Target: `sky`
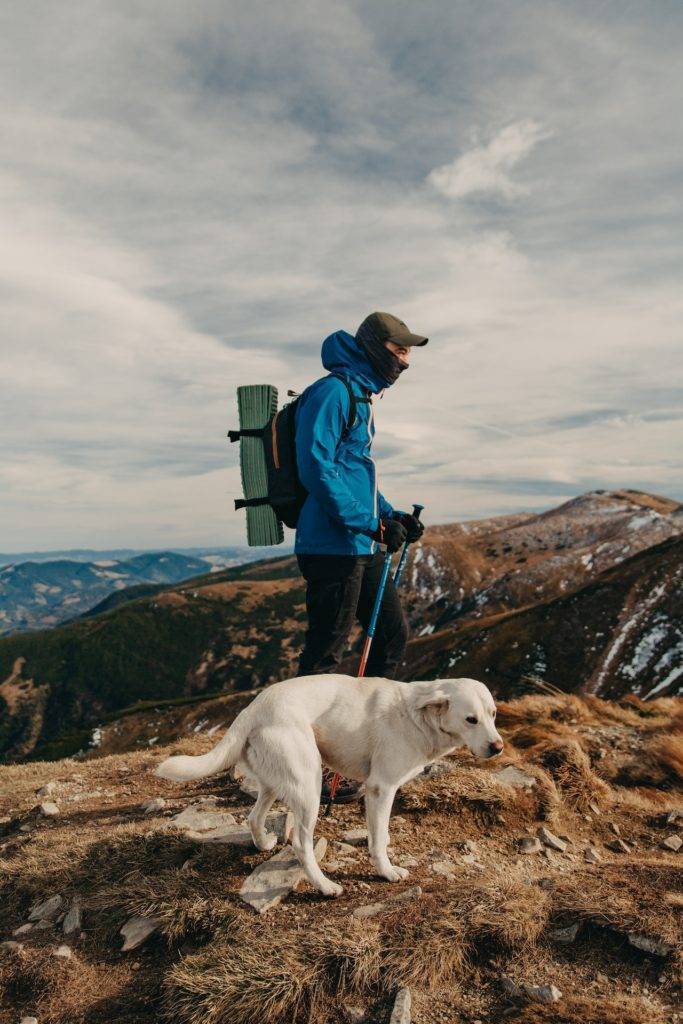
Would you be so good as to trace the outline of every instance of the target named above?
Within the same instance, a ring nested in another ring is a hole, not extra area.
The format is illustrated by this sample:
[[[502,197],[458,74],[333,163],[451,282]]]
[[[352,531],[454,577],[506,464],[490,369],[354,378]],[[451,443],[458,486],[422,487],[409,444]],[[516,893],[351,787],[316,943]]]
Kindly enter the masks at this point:
[[[682,202],[683,196],[683,7],[678,0],[595,2],[524,0],[292,0],[237,2],[29,0],[0,6],[0,431],[0,550],[179,546],[245,543],[244,513],[232,509],[240,488],[237,452],[224,435],[236,425],[236,385],[265,382],[299,391],[323,374],[319,347],[329,332],[355,329],[372,310],[390,311],[431,339],[376,405],[375,454],[381,491],[397,509],[419,501],[430,524],[554,506],[590,488],[638,487],[683,500]]]

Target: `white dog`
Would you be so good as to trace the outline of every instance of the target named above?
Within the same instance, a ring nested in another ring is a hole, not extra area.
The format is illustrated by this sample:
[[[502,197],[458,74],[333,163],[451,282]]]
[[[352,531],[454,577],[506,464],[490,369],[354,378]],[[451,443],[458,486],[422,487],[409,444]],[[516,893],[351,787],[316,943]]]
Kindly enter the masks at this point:
[[[486,758],[499,754],[504,746],[495,726],[495,703],[486,685],[473,679],[446,679],[405,683],[379,678],[359,678],[338,674],[325,674],[293,678],[267,687],[240,713],[216,747],[204,756],[176,756],[166,759],[155,772],[164,779],[183,781],[195,780],[234,766],[257,781],[260,791],[248,819],[254,843],[261,850],[273,849],[277,837],[264,831],[265,818],[274,801],[281,800],[294,814],[292,846],[310,883],[326,896],[338,896],[343,889],[324,875],[314,856],[313,836],[320,805],[322,763],[347,778],[366,782],[365,795],[369,855],[379,874],[392,882],[405,878],[409,872],[390,863],[387,853],[390,813],[396,790],[432,761],[459,746],[467,745],[475,756]]]

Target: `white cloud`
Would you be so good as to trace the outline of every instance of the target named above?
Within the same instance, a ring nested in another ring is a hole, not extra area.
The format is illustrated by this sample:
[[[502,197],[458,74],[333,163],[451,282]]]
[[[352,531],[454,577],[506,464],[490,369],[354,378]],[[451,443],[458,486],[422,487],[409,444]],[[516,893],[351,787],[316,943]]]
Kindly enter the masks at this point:
[[[372,308],[393,310],[432,339],[376,408],[381,490],[400,507],[421,499],[431,521],[551,504],[564,486],[648,485],[683,499],[677,412],[683,405],[683,372],[679,359],[681,242],[673,212],[679,202],[682,131],[677,105],[683,81],[676,35],[654,16],[600,13],[570,0],[550,14],[534,0],[475,9],[433,0],[412,7],[360,0],[284,0],[280,5],[205,0],[200,11],[186,2],[96,3],[87,19],[78,0],[17,6],[0,15],[0,220],[0,430],[0,551],[83,546],[150,546],[244,541],[243,515],[231,511],[239,486],[235,446],[226,445],[225,430],[235,424],[235,385],[263,381],[299,390],[320,375],[320,341],[332,329],[353,329]],[[531,187],[523,203],[441,202],[423,181],[435,166],[451,195],[510,196]],[[451,163],[454,138],[465,139],[469,124],[509,127]],[[547,132],[553,126],[553,144],[532,149]]]
[[[508,173],[542,140],[550,137],[551,133],[536,121],[529,119],[511,124],[499,131],[486,145],[473,148],[456,158],[453,162],[433,169],[426,179],[435,189],[451,199],[459,199],[474,194],[496,194],[510,200],[526,193],[528,189],[512,180]]]

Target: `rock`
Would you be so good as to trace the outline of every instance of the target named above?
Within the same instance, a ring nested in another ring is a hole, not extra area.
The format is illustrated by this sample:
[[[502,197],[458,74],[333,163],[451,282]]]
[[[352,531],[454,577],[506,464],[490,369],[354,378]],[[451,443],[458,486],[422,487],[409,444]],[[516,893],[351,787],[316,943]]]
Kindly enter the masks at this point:
[[[34,926],[32,923],[25,923],[17,928],[12,932],[13,936],[22,935],[27,933],[33,930]]]
[[[20,1019],[20,1024],[38,1024],[38,1018],[31,1016],[25,1016]]]
[[[36,795],[41,798],[49,797],[53,795],[57,787],[56,783],[54,781],[50,781],[44,785],[36,791]]]
[[[683,844],[683,840],[678,835],[672,834],[664,839],[661,844],[662,847],[674,852],[678,852]]]
[[[141,808],[145,814],[155,813],[166,807],[167,801],[162,797],[155,797],[157,798],[150,799],[142,803]]]
[[[17,954],[21,954],[23,952],[24,948],[23,944],[19,942],[11,940],[7,940],[0,943],[0,948]]]
[[[667,956],[673,952],[673,946],[657,939],[654,939],[640,933],[628,932],[627,936],[630,944],[636,948],[655,955],[663,957]]]
[[[667,825],[676,824],[674,823],[683,817],[683,811],[679,809],[674,809],[667,813],[665,822]]]
[[[630,847],[621,839],[619,838],[614,840],[607,843],[608,848],[616,852],[625,853],[630,853]]]
[[[370,904],[355,908],[352,916],[357,919],[363,919],[376,916],[386,910],[389,905],[385,902],[377,902],[379,903]]]
[[[353,917],[361,919],[376,916],[384,911],[392,908],[392,904],[409,900],[418,897],[422,894],[422,888],[418,885],[409,887],[409,888],[395,895],[384,901],[356,908],[353,912]]]
[[[548,933],[550,940],[564,944],[568,944],[574,942],[581,926],[581,922],[577,921],[569,925],[551,929]]]
[[[540,840],[534,837],[525,837],[520,840],[520,851],[524,854],[534,854],[542,851],[543,846]]]
[[[434,861],[430,866],[430,870],[434,873],[449,878],[454,878],[456,865],[450,860]]]
[[[123,952],[129,951],[137,948],[147,940],[159,926],[160,922],[159,918],[155,917],[133,916],[127,920],[120,930],[120,934],[124,937],[124,943],[120,950]]]
[[[192,804],[168,820],[164,821],[162,828],[172,828],[187,829],[197,832],[208,832],[236,825],[236,821],[233,815],[229,813],[204,810],[196,804]]]
[[[343,1010],[346,1021],[350,1024],[361,1024],[365,1019],[366,1015],[365,1011],[362,1007],[354,1005],[344,1005]]]
[[[354,846],[348,843],[342,842],[335,842],[335,849],[338,854],[356,854],[358,850]]]
[[[602,860],[601,856],[599,852],[595,847],[590,846],[586,848],[584,854],[584,858],[587,863],[597,864]]]
[[[45,930],[53,928],[55,923],[51,920],[45,919],[37,922],[35,926],[36,930]]]
[[[597,817],[602,813],[598,804],[592,801],[593,802],[589,802],[589,808]]]
[[[73,953],[70,947],[66,945],[60,945],[57,949],[53,951],[53,956],[62,959],[72,959]]]
[[[465,840],[461,845],[461,847],[465,853],[474,854],[478,854],[478,847],[477,843],[471,840]]]
[[[60,812],[59,808],[55,802],[47,800],[39,804],[38,810],[43,817],[53,818],[59,816]]]
[[[396,997],[390,1018],[389,1024],[411,1024],[411,994],[409,989],[405,988],[400,988]]]
[[[40,903],[34,905],[29,914],[28,920],[32,922],[54,919],[62,906],[63,901],[61,895],[55,895]]]
[[[394,825],[402,826],[406,824],[406,820],[403,816],[398,815],[391,817],[391,824],[396,824]]]
[[[246,825],[228,824],[211,831],[200,832],[189,830],[185,832],[185,837],[196,842],[205,843],[217,843],[244,846],[253,846],[253,841],[250,829]],[[293,817],[291,812],[276,812],[266,817],[265,826],[266,831],[275,834],[278,842],[283,843],[289,840],[293,827]]]
[[[240,890],[240,895],[244,901],[254,908],[259,914],[263,914],[280,903],[306,876],[292,848],[288,845],[269,859],[258,866],[245,881]],[[321,837],[316,843],[314,849],[316,858],[319,863],[324,857],[327,846],[327,840]]]
[[[536,785],[536,778],[513,765],[510,765],[493,773],[492,776],[496,781],[519,788],[531,788]]]
[[[503,975],[501,979],[502,986],[506,992],[514,997],[518,997],[525,994],[531,999],[537,1001],[545,1003],[553,1003],[562,999],[562,993],[558,988],[553,985],[534,985],[524,982],[518,984],[507,976]]]
[[[400,855],[396,861],[399,866],[407,868],[414,868],[418,866],[419,862],[413,857],[409,855]]]
[[[542,826],[538,831],[538,835],[541,841],[547,846],[559,852],[565,852],[567,847],[567,842],[561,839],[544,826]]]
[[[74,897],[70,907],[62,923],[62,927],[63,933],[67,935],[73,932],[81,929],[81,909],[79,897]]]
[[[357,828],[345,832],[342,836],[343,842],[352,846],[367,845],[368,835],[367,829]]]
[[[618,825],[614,821],[608,822],[608,826],[614,835],[620,836],[620,829]]]
[[[532,999],[548,1004],[557,1002],[561,1000],[563,996],[562,992],[554,985],[543,985],[539,986],[526,984],[524,988],[528,996]]]

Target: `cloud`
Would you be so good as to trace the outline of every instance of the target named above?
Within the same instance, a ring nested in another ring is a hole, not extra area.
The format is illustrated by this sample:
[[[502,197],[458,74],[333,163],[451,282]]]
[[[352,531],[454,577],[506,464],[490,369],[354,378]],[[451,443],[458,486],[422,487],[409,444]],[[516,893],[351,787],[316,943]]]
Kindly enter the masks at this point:
[[[474,148],[457,157],[453,162],[436,168],[429,173],[427,181],[437,190],[450,199],[460,199],[473,194],[493,194],[511,200],[528,192],[528,188],[513,181],[508,173],[531,152],[538,142],[549,137],[551,133],[535,120],[527,119],[509,125],[498,132],[487,145]]]
[[[236,423],[235,390],[239,383],[272,382],[283,396],[321,376],[320,341],[333,329],[353,330],[371,309],[390,309],[431,340],[376,406],[379,486],[397,508],[424,502],[428,522],[549,504],[557,487],[649,486],[683,499],[681,449],[674,421],[682,392],[680,260],[683,248],[673,212],[681,203],[683,126],[677,112],[683,81],[677,34],[655,12],[571,1],[550,10],[538,0],[458,6],[439,0],[397,7],[386,0],[283,0],[279,5],[206,0],[198,14],[188,3],[94,1],[87,19],[78,0],[39,1],[0,13],[0,219],[0,430],[0,534],[3,550],[244,543],[244,519],[231,508],[241,489],[236,451],[224,435]],[[424,180],[443,168],[447,186],[476,201],[448,202]],[[468,140],[473,123],[483,134],[453,161],[454,139]],[[553,145],[537,145],[552,126]]]

